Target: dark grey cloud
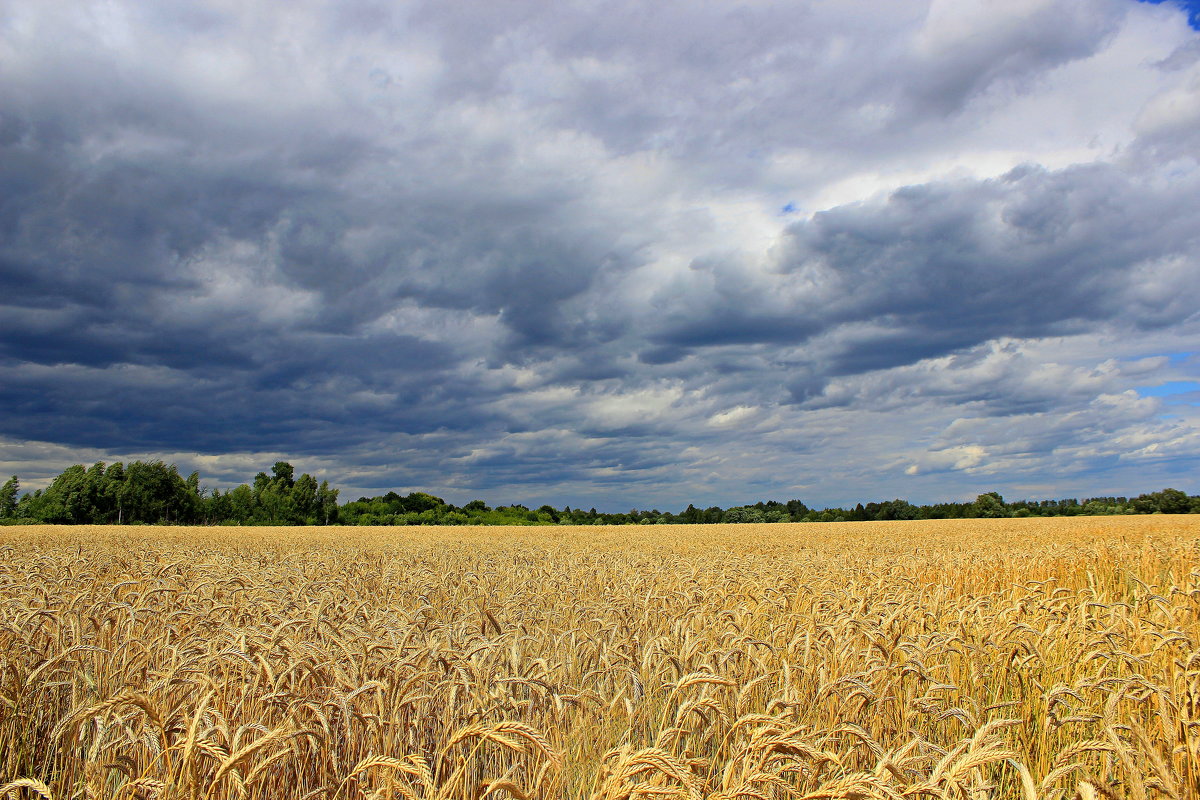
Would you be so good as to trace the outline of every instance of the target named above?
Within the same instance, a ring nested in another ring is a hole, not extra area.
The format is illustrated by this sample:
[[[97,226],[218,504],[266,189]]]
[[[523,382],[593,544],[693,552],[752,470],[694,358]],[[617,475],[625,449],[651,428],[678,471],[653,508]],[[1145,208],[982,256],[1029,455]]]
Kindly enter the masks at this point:
[[[879,202],[844,207],[816,214],[812,221],[794,227],[785,266],[791,273],[815,270],[827,279],[820,312],[830,328],[856,323],[882,322],[877,334],[851,338],[836,355],[835,373],[858,372],[903,364],[972,346],[997,337],[1040,337],[1075,333],[1111,320],[1142,329],[1180,324],[1195,316],[1200,298],[1200,273],[1174,268],[1175,263],[1195,264],[1200,255],[1192,211],[1200,197],[1200,184],[1193,179],[1169,182],[1136,179],[1111,165],[1088,165],[1053,172],[1025,166],[997,179],[907,186]]]
[[[1190,361],[1145,359],[1186,349],[1197,327],[1200,176],[1194,153],[1200,62],[1182,14],[1119,0],[1030,0],[1000,9],[985,3],[691,4],[383,3],[331,4],[11,3],[0,25],[0,450],[0,465],[40,477],[55,459],[163,454],[226,480],[244,479],[279,455],[304,463],[352,491],[427,487],[464,499],[660,505],[751,500],[741,493],[851,495],[968,492],[1009,465],[1027,475],[1132,475],[1163,453],[1194,460],[1194,416],[1164,423],[1160,400],[1116,402],[1135,386],[1194,374]],[[1023,455],[1005,452],[990,421],[1008,419],[1025,430]]]
[[[1200,201],[1200,184],[1193,175],[1164,182],[1159,175],[1137,176],[1114,164],[1096,164],[1053,171],[1025,165],[995,179],[943,181],[905,187],[880,199],[826,210],[788,229],[770,274],[756,286],[734,265],[727,270],[743,277],[693,285],[687,293],[662,299],[669,312],[647,324],[649,341],[657,344],[642,361],[665,364],[703,349],[745,345],[795,345],[791,366],[810,364],[812,369],[790,386],[794,400],[805,401],[820,388],[820,374],[830,377],[898,367],[970,348],[1000,337],[1033,338],[1082,334],[1110,324],[1149,331],[1193,322],[1200,306],[1200,273],[1191,268],[1200,258],[1194,209]]]

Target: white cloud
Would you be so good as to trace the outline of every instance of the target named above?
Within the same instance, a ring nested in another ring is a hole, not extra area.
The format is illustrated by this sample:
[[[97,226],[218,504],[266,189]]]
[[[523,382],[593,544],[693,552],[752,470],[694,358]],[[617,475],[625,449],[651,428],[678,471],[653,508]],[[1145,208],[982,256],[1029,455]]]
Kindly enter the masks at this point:
[[[1135,387],[1197,376],[1192,350],[1200,332],[1198,111],[1199,41],[1178,8],[1120,0],[837,2],[556,4],[518,3],[51,3],[17,0],[0,24],[0,293],[8,304],[0,318],[0,433],[11,469],[43,477],[79,454],[160,453],[231,476],[290,452],[358,491],[419,486],[464,495],[532,492],[546,502],[641,504],[744,502],[799,486],[816,502],[971,495],[1000,484],[1067,491],[1148,488],[1188,472],[1200,457],[1195,409],[1129,394]]]

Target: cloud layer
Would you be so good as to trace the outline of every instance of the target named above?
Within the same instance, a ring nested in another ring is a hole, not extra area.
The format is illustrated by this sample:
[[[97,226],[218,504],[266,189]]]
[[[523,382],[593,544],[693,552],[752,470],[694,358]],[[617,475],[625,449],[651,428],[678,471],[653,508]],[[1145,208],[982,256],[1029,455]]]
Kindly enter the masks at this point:
[[[239,482],[280,455],[356,494],[422,487],[453,499],[667,507],[797,496],[817,505],[902,495],[918,502],[996,489],[1031,496],[1149,490],[1187,482],[1200,456],[1197,404],[1137,389],[1196,378],[1200,321],[1200,37],[1178,7],[1113,0],[863,3],[339,3],[13,3],[0,14],[0,468],[21,473],[29,487],[74,461],[156,454],[199,469],[218,484]]]

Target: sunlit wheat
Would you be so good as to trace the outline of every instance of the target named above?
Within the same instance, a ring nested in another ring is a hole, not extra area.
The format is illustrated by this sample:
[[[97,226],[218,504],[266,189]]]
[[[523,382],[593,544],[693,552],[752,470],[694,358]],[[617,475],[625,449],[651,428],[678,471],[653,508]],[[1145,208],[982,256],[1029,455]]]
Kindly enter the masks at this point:
[[[0,528],[0,798],[406,798],[410,800],[517,798],[788,800],[827,798],[1200,798],[1200,518],[1163,516],[896,523],[548,528],[228,529]]]

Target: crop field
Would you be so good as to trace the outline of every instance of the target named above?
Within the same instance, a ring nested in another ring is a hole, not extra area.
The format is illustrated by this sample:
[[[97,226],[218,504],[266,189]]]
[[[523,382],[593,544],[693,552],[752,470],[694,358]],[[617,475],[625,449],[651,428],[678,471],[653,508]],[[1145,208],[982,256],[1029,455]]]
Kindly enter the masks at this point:
[[[781,800],[785,798],[1200,798],[1200,516],[1151,516],[825,524],[515,528],[0,528],[0,797],[107,798],[535,798]]]

